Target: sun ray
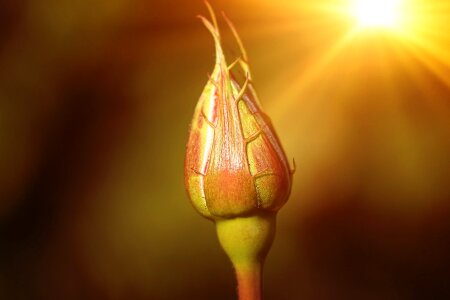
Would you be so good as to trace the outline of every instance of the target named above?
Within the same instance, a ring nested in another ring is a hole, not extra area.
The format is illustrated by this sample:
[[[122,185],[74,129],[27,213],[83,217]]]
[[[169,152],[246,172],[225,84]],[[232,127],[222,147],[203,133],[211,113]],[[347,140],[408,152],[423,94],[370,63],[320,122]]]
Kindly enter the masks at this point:
[[[339,39],[324,53],[313,63],[309,65],[309,67],[305,69],[299,67],[299,64],[293,64],[290,70],[285,70],[284,77],[294,79],[295,82],[281,92],[279,96],[280,99],[290,99],[288,100],[281,102],[276,102],[269,103],[275,107],[268,107],[268,109],[272,109],[281,112],[293,105],[299,95],[312,84],[318,80],[322,74],[345,50],[357,33],[355,30],[350,31]]]
[[[356,20],[361,28],[378,28],[389,28],[391,29],[399,25],[401,17],[401,0],[354,0],[351,6],[351,13]]]

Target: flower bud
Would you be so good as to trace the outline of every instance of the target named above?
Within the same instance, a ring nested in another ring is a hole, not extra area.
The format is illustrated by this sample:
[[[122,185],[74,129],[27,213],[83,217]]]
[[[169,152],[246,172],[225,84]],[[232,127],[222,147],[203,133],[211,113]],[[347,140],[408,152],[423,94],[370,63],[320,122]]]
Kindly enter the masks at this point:
[[[198,101],[191,124],[185,159],[185,185],[192,204],[199,213],[210,219],[229,218],[251,215],[258,212],[275,212],[287,201],[291,187],[292,173],[283,150],[269,118],[262,110],[253,87],[245,50],[231,22],[224,16],[236,38],[243,56],[230,65],[227,65],[221,46],[220,35],[214,15],[212,13],[212,23],[203,17],[201,19],[214,38],[216,53],[215,67]],[[240,67],[245,74],[245,82],[239,83],[233,71],[236,67]]]

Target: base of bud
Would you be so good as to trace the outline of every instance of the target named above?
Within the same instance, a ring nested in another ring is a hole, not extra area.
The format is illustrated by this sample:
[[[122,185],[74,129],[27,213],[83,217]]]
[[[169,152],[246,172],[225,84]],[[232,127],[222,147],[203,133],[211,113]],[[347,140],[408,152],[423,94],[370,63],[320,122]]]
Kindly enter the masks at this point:
[[[239,300],[261,300],[261,290],[262,268],[264,260],[272,244],[275,235],[276,223],[276,213],[265,213],[246,217],[241,217],[230,219],[216,220],[216,227],[219,240],[223,248],[229,257],[235,269],[238,283]]]

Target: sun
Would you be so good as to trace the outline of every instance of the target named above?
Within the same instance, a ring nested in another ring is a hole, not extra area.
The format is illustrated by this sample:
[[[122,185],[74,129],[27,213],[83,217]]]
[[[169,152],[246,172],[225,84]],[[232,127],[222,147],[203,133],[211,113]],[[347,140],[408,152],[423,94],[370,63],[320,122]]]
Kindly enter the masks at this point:
[[[359,27],[364,28],[385,28],[392,29],[398,27],[401,17],[401,0],[354,0],[351,7],[351,12],[354,18],[357,20]]]

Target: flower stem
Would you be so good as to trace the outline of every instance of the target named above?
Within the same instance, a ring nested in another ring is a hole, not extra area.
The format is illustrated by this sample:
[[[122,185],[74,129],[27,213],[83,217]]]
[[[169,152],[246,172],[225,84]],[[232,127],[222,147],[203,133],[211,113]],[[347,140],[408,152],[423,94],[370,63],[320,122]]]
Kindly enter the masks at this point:
[[[244,264],[233,266],[235,267],[238,285],[238,294],[240,300],[262,300],[262,263],[258,262],[254,262],[246,265]]]
[[[273,241],[275,232],[275,223],[276,213],[265,213],[246,217],[241,217],[229,219],[217,220],[216,225],[217,231],[220,243],[230,259],[236,271],[238,286],[239,300],[262,300],[262,269],[265,258]]]

